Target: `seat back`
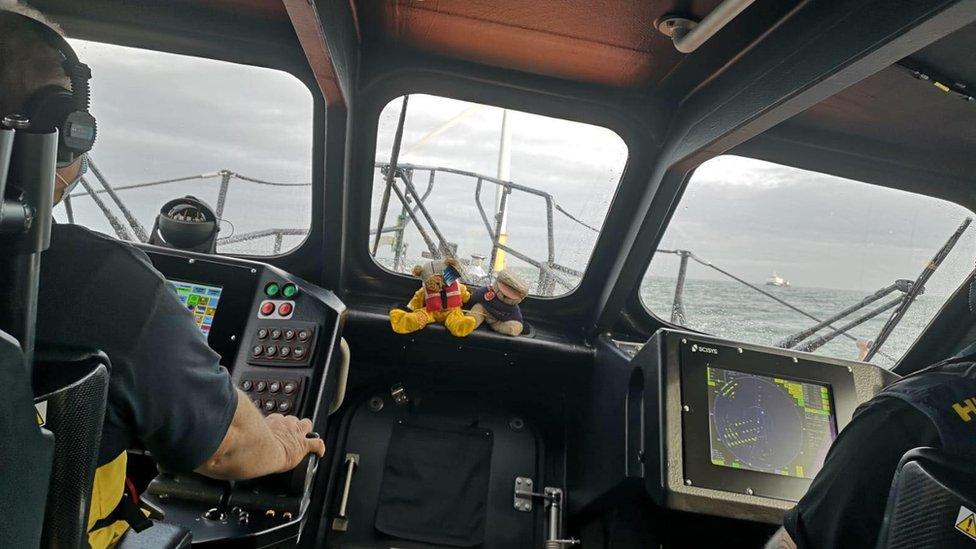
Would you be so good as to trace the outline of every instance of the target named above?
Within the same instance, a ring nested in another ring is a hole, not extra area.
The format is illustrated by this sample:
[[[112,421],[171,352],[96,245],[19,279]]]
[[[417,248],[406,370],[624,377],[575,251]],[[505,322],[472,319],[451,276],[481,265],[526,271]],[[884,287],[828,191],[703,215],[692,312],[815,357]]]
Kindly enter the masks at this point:
[[[25,359],[17,340],[0,330],[0,387],[4,387],[4,398],[0,399],[0,446],[0,531],[5,542],[16,542],[17,547],[37,547],[40,543],[54,447],[54,438],[51,432],[38,426],[35,410],[32,405],[33,395]]]
[[[70,547],[83,547],[87,539],[87,522],[104,418],[109,378],[109,361],[102,352],[76,349],[39,347],[36,351],[33,375],[36,405],[45,412],[45,426],[53,432],[56,440],[51,477],[51,488],[47,500],[41,547],[59,548]]]
[[[971,459],[949,455],[942,451],[931,448],[919,448],[907,452],[900,461],[893,479],[883,523],[877,545],[877,549],[915,548],[919,547],[960,548],[972,548],[976,542],[976,470]]]

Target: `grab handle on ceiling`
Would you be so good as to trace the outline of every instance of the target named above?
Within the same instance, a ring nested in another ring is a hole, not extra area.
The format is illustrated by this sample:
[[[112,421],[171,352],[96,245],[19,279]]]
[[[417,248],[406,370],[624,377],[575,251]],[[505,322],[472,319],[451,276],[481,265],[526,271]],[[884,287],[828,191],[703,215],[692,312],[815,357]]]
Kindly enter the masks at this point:
[[[754,0],[725,0],[720,4],[700,22],[674,15],[665,16],[658,22],[658,30],[671,38],[676,49],[683,53],[691,53],[708,40],[754,2]]]

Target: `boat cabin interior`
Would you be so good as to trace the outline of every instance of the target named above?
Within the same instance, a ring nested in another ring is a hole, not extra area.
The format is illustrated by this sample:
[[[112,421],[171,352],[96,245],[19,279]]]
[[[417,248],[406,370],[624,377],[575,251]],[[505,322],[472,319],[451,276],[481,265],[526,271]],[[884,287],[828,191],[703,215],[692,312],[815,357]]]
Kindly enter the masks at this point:
[[[971,292],[976,240],[970,217],[976,209],[976,0],[169,0],[30,0],[29,6],[58,27],[91,73],[92,146],[80,184],[51,206],[58,134],[33,131],[25,119],[7,116],[0,134],[0,386],[4,387],[0,436],[0,536],[8,547],[86,547],[92,486],[114,359],[98,345],[66,347],[34,320],[51,223],[81,225],[135,246],[165,278],[234,382],[262,413],[308,418],[328,449],[289,472],[234,482],[167,470],[139,443],[128,449],[127,486],[153,525],[124,535],[119,547],[588,547],[762,547],[809,488],[831,446],[860,406],[897,379],[955,355],[976,340]],[[878,535],[879,547],[930,547],[942,515],[976,496],[944,455],[918,466],[926,494],[904,504],[896,477]],[[122,310],[144,306],[113,287],[86,302]],[[943,534],[976,542],[976,516]]]

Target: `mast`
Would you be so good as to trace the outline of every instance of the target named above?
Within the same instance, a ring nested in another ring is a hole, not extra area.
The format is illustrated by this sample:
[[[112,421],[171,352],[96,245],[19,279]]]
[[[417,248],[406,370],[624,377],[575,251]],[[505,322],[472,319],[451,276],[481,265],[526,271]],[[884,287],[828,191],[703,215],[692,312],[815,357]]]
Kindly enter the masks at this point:
[[[496,178],[502,181],[509,182],[511,178],[511,129],[508,123],[508,109],[503,109],[502,114],[500,144]],[[507,244],[508,235],[507,230],[508,204],[502,197],[509,192],[508,188],[501,185],[496,185],[495,200],[495,208],[499,229],[498,243],[503,245]],[[495,259],[492,265],[492,271],[497,272],[505,268],[506,260],[506,252],[499,248],[495,254]]]

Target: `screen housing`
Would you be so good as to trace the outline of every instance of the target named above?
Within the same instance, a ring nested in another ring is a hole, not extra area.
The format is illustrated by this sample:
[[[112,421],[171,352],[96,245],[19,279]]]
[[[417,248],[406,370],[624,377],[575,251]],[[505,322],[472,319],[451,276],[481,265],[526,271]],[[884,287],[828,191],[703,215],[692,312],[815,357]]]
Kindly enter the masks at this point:
[[[796,502],[806,493],[813,480],[715,465],[711,461],[711,429],[708,405],[707,367],[711,367],[744,373],[781,378],[827,386],[831,394],[838,434],[849,422],[858,401],[852,373],[847,367],[798,357],[755,351],[745,347],[737,347],[683,338],[678,349],[681,386],[682,416],[681,421],[682,437],[683,473],[685,485]]]
[[[207,340],[209,346],[221,356],[221,364],[231,369],[234,363],[241,340],[248,320],[252,315],[251,306],[254,298],[259,273],[257,267],[246,267],[215,255],[205,256],[145,245],[140,247],[147,253],[155,268],[161,272],[166,279],[211,286],[218,286],[222,288],[221,298]]]

